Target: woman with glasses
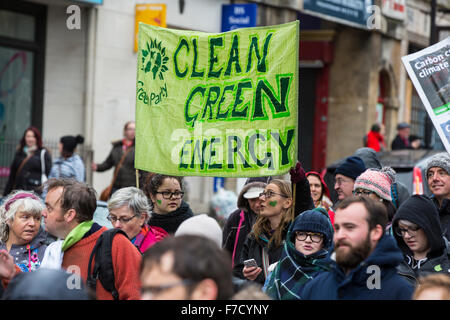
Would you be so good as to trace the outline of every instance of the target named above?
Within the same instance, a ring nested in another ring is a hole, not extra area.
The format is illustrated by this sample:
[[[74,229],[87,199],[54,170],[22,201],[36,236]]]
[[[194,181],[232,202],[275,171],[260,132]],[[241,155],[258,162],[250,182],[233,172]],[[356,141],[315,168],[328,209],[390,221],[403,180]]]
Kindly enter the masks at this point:
[[[450,276],[450,246],[442,231],[437,210],[430,198],[424,195],[413,195],[400,206],[394,218],[393,223],[394,236],[397,241],[398,247],[403,251],[404,261],[397,268],[398,273],[414,285],[418,285],[418,278],[433,273],[444,273]]]
[[[391,167],[384,167],[381,169],[368,169],[356,178],[353,191],[353,195],[358,196],[367,196],[375,200],[383,203],[387,210],[388,214],[388,222],[386,230],[390,230],[392,220],[396,211],[395,207],[393,204],[392,200],[391,186],[395,181],[396,173]]]
[[[272,299],[281,300],[292,300],[301,299],[301,293],[304,286],[307,282],[315,277],[320,273],[329,270],[331,262],[329,255],[332,248],[334,231],[328,213],[322,208],[315,209],[306,211],[300,214],[290,226],[285,242],[282,256],[280,260],[266,282],[267,287],[265,291]]]
[[[193,213],[188,203],[183,201],[184,192],[182,189],[182,177],[162,175],[163,174],[154,174],[148,176],[144,185],[143,189],[146,195],[151,200],[151,216],[148,223],[151,226],[160,227],[172,235],[174,234],[180,224],[187,219],[193,216]]]
[[[239,263],[236,264],[233,269],[234,276],[256,282],[261,285],[263,285],[269,273],[269,266],[273,264],[279,260],[282,254],[284,241],[290,224],[298,214],[306,210],[313,209],[314,205],[311,196],[308,181],[306,178],[305,172],[298,162],[296,167],[290,171],[292,183],[295,185],[296,192],[295,203],[295,208],[294,205],[291,182],[277,179],[271,180],[260,195],[261,203],[261,209],[251,232],[244,243]],[[244,261],[249,259],[255,259],[258,267],[250,266],[245,266]]]
[[[149,208],[148,200],[143,191],[134,187],[127,187],[116,191],[109,200],[107,205],[109,213],[108,219],[115,228],[118,228],[123,230],[134,245],[143,253],[155,243],[163,239],[163,238],[169,234],[161,228],[154,226],[149,226],[147,223],[149,216]]]

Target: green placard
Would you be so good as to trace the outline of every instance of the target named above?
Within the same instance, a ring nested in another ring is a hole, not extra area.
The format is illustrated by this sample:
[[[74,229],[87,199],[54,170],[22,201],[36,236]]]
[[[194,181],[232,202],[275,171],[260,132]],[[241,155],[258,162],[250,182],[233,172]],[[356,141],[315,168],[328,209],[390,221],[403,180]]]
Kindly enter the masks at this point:
[[[297,152],[298,68],[299,21],[281,25],[240,29],[217,34],[162,28],[141,23],[139,27],[138,44],[136,114],[136,148],[135,165],[137,169],[171,175],[182,176],[250,177],[285,174],[296,162]]]

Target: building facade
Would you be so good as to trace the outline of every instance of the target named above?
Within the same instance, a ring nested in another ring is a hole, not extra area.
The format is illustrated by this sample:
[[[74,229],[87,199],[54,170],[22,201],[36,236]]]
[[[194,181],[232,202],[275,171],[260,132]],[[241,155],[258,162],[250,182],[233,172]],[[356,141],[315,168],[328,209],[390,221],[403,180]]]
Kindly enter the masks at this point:
[[[81,0],[77,1],[45,0],[24,1],[1,1],[0,6],[0,150],[0,181],[4,180],[12,157],[4,150],[13,148],[7,141],[17,142],[26,127],[32,124],[40,128],[46,141],[58,141],[60,136],[82,134],[85,138],[83,153],[87,168],[87,181],[99,192],[109,184],[114,172],[96,173],[90,171],[90,162],[103,162],[111,148],[111,141],[122,138],[123,124],[135,118],[135,90],[137,55],[134,50],[135,8],[137,4],[166,4],[166,27],[217,33],[221,31],[221,12],[223,4],[253,3],[257,5],[257,25],[271,25],[300,20],[299,93],[299,159],[307,170],[322,170],[326,165],[351,154],[362,145],[363,137],[375,122],[385,123],[388,148],[396,133],[396,124],[402,121],[411,122],[413,134],[424,136],[426,113],[402,65],[401,57],[430,45],[430,0],[356,0],[352,1],[332,0],[315,1],[303,0],[261,0],[249,1],[205,0],[129,0]],[[187,177],[189,201],[196,212],[207,212],[213,192],[213,178]],[[243,183],[243,179],[227,179],[225,187],[238,193]],[[450,24],[449,14],[437,14],[438,24]],[[450,8],[447,0],[437,1],[439,8]],[[439,148],[439,139],[436,134],[431,146]],[[344,8],[340,14],[332,13],[336,8]],[[318,7],[319,2],[328,6]],[[447,35],[441,32],[440,39]]]

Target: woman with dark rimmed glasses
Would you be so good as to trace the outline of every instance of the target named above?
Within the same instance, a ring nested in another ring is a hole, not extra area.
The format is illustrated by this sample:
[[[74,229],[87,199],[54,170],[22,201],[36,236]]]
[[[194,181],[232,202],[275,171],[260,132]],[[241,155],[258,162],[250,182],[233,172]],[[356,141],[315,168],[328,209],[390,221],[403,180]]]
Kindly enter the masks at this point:
[[[302,289],[307,282],[315,277],[320,273],[329,270],[331,262],[329,255],[332,247],[334,230],[327,212],[322,208],[306,211],[300,214],[290,226],[284,247],[282,256],[280,260],[266,282],[264,288],[267,294],[272,298],[278,300],[292,300],[301,299]]]
[[[170,176],[159,174],[154,174],[148,176],[145,184],[143,190],[151,202],[151,216],[148,222],[149,226],[156,226],[162,228],[170,234],[174,234],[180,224],[185,220],[193,216],[193,213],[188,203],[186,203],[183,199],[184,194],[182,182],[182,177],[174,176]]]
[[[403,251],[404,260],[397,268],[398,273],[414,285],[418,285],[418,278],[431,273],[443,273],[450,276],[450,245],[447,239],[443,235],[437,210],[431,199],[424,195],[413,195],[400,206],[395,215],[392,225],[395,238],[399,247]]]

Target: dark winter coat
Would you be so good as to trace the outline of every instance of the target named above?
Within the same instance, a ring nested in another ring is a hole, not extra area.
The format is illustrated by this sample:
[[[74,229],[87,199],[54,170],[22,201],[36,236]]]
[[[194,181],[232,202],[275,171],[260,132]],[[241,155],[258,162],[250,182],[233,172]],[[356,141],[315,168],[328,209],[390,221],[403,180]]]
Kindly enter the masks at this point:
[[[188,203],[182,201],[180,207],[176,210],[172,212],[164,214],[160,214],[153,212],[151,213],[151,217],[148,222],[148,226],[154,226],[159,227],[163,229],[168,233],[173,235],[183,221],[193,216],[194,215]]]
[[[252,227],[256,220],[257,216],[250,208],[248,204],[248,200],[242,196],[252,187],[260,186],[264,188],[265,183],[259,182],[245,184],[238,196],[237,205],[238,209],[231,213],[224,225],[222,247],[232,256],[235,244],[237,232],[239,226],[241,211],[243,211],[244,219],[239,230],[239,236],[237,240],[236,249],[234,260],[234,264],[240,260],[241,252],[246,238],[251,231]]]
[[[407,140],[407,145],[405,142],[400,136],[400,135],[397,134],[391,144],[391,149],[394,150],[408,149],[412,149],[412,147],[410,145],[409,140]]]
[[[268,243],[271,235],[264,235],[258,239],[256,239],[253,233],[250,233],[244,243],[240,260],[233,268],[233,276],[243,279],[246,279],[242,272],[244,265],[243,261],[252,258],[256,260],[258,266],[262,268],[263,264],[262,253],[263,247],[267,248],[269,260],[269,265],[278,261],[282,255],[284,243],[277,247],[268,247]],[[312,199],[308,180],[306,178],[298,183],[296,185],[295,211],[294,213],[296,218],[303,211],[314,209],[314,204]],[[263,285],[266,279],[265,278],[264,272],[261,272],[255,280],[259,284]],[[288,224],[283,232],[283,238],[285,238],[289,228]]]
[[[431,198],[433,202],[438,210],[439,214],[439,219],[441,224],[442,232],[450,242],[450,199],[444,199],[441,206],[439,206],[439,203],[437,199],[433,196]]]
[[[402,263],[398,267],[398,273],[415,286],[418,282],[418,277],[436,273],[442,273],[450,275],[450,249],[446,240],[443,236],[438,214],[437,210],[430,199],[425,196],[414,195],[403,205],[398,210],[394,218],[392,226],[394,231],[397,229],[399,220],[407,220],[421,227],[426,236],[430,250],[425,258],[419,261],[414,261],[414,255],[405,242],[402,237],[398,235],[394,232],[394,236],[400,249],[402,250],[404,258]]]
[[[348,300],[407,300],[411,299],[414,288],[405,280],[397,274],[396,268],[403,260],[402,254],[400,250],[397,246],[393,237],[389,235],[385,234],[381,238],[370,256],[347,274],[340,266],[333,262],[331,271],[322,273],[305,285],[302,295],[303,300],[337,300],[341,299]],[[377,285],[377,272],[379,272],[379,282]],[[379,269],[372,267],[376,265]]]
[[[42,171],[41,160],[41,149],[35,150],[33,154],[23,166],[19,173],[17,172],[22,162],[28,155],[21,149],[16,152],[10,169],[10,173],[4,192],[4,196],[8,195],[12,190],[17,189],[35,191],[41,184]],[[52,157],[47,149],[44,156],[45,164],[45,173],[48,177],[52,166]]]
[[[136,170],[134,166],[135,152],[135,148],[134,144],[128,148],[132,148],[130,152],[126,156],[121,167],[120,168],[113,186],[113,191],[121,188],[128,187],[136,187]],[[122,140],[113,142],[113,147],[110,153],[106,159],[103,163],[97,165],[97,172],[102,172],[108,170],[114,166],[114,171],[115,170],[125,152],[127,152],[123,150],[123,144]]]

